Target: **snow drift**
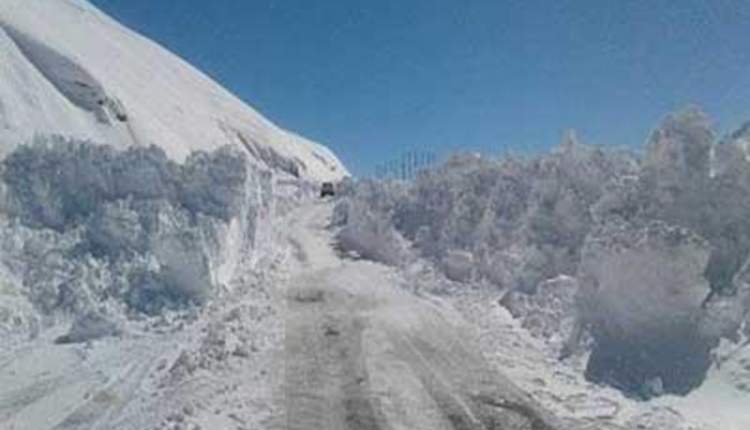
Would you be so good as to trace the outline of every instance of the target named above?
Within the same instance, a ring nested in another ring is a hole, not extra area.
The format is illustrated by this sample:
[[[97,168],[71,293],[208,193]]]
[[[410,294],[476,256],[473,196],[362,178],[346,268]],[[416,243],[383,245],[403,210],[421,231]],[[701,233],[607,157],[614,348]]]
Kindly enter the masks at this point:
[[[174,163],[159,147],[135,148],[119,151],[111,147],[57,138],[19,147],[2,162],[2,176],[5,186],[4,212],[0,226],[0,263],[10,279],[5,288],[26,299],[42,318],[64,315],[84,319],[74,325],[78,332],[101,333],[90,328],[99,311],[115,315],[139,313],[154,315],[166,308],[175,309],[208,301],[216,289],[227,286],[239,265],[249,271],[270,247],[264,240],[272,226],[273,199],[270,175],[249,163],[245,154],[229,147],[190,155],[183,164]]]
[[[741,328],[747,325],[748,301],[746,269],[750,255],[750,164],[745,154],[747,126],[718,142],[707,116],[694,107],[666,117],[650,138],[643,154],[582,145],[570,133],[553,152],[526,159],[509,158],[494,160],[473,155],[455,156],[441,166],[403,185],[358,183],[339,206],[359,208],[343,224],[347,229],[376,219],[381,232],[392,228],[411,243],[411,249],[457,283],[493,285],[508,293],[501,302],[536,336],[547,341],[564,357],[592,347],[587,374],[591,380],[612,385],[633,396],[646,398],[666,393],[684,394],[702,384],[710,367],[712,351],[722,338],[739,341]],[[392,242],[380,235],[380,254],[392,254]]]

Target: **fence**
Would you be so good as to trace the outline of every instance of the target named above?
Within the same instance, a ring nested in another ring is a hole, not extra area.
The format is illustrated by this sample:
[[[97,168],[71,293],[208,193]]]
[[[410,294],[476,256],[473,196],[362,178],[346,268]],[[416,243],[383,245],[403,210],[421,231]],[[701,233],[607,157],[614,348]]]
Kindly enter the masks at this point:
[[[375,178],[382,180],[390,179],[395,180],[411,180],[415,178],[419,172],[427,169],[436,163],[437,157],[435,153],[427,152],[410,151],[404,153],[398,158],[379,164],[375,167]]]

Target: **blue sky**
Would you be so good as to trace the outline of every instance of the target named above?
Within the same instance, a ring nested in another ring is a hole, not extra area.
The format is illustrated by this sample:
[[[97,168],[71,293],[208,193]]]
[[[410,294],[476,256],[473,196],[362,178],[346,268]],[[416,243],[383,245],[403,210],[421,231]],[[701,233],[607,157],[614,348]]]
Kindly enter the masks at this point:
[[[505,0],[210,0],[92,0],[104,11],[188,60],[282,126],[329,145],[357,175],[371,175],[376,164],[398,157],[405,150],[423,150],[444,154],[458,149],[492,153],[537,151],[557,144],[564,129],[575,128],[585,142],[613,145],[640,145],[665,113],[691,103],[700,105],[715,118],[719,130],[727,130],[750,118],[750,2],[743,0],[609,0]]]

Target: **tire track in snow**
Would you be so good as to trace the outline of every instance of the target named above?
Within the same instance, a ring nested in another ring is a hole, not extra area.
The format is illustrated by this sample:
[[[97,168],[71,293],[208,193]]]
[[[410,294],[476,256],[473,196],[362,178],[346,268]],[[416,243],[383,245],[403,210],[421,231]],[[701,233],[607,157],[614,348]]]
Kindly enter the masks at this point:
[[[286,340],[279,361],[284,368],[281,395],[284,413],[275,428],[289,430],[563,430],[561,424],[505,378],[493,372],[478,352],[462,339],[466,333],[463,326],[438,305],[431,304],[400,289],[394,282],[395,269],[364,261],[340,260],[330,248],[332,234],[324,229],[331,207],[318,204],[300,210],[289,232],[307,259],[295,266],[296,272],[286,290]]]

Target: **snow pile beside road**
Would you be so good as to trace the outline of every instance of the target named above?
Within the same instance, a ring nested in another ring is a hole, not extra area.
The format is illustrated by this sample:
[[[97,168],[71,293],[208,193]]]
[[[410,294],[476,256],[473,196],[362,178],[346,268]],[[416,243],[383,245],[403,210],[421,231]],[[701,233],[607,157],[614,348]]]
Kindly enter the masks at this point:
[[[0,265],[6,275],[2,292],[16,302],[29,304],[37,312],[20,316],[7,313],[0,321],[26,327],[29,334],[33,334],[31,321],[73,316],[76,322],[69,340],[79,340],[118,332],[103,316],[156,315],[167,309],[178,309],[206,303],[218,289],[226,289],[240,265],[245,270],[252,269],[270,249],[269,236],[272,228],[273,192],[270,173],[259,170],[249,163],[245,154],[230,148],[192,153],[182,165],[171,161],[158,147],[136,148],[120,151],[111,147],[57,138],[19,147],[2,162],[2,177],[5,189],[0,232]]]
[[[350,196],[337,204],[333,217],[332,224],[340,228],[337,235],[338,244],[342,251],[355,254],[360,257],[392,265],[401,265],[411,260],[410,252],[408,243],[390,222],[389,217],[383,215],[392,213],[394,203],[399,199],[400,191],[397,184],[381,184],[373,182],[364,182],[355,187],[345,189],[344,194]]]
[[[453,281],[454,286],[488,285],[510,294],[504,302],[531,332],[553,345],[564,356],[584,354],[593,346],[586,374],[591,381],[612,385],[632,396],[643,398],[667,394],[684,394],[702,384],[710,368],[712,351],[722,338],[737,341],[750,309],[744,267],[750,266],[750,163],[744,153],[746,127],[718,142],[709,119],[697,109],[693,108],[668,116],[653,133],[643,154],[580,145],[571,133],[555,151],[532,158],[492,160],[473,155],[455,156],[438,168],[423,173],[410,184],[360,183],[344,195],[340,207],[355,207],[383,231],[394,230],[410,242],[412,254],[422,257]],[[561,276],[569,277],[570,283],[548,284]],[[566,287],[566,291],[550,292],[552,286]],[[360,223],[343,221],[344,229]],[[560,329],[555,337],[548,332]]]

